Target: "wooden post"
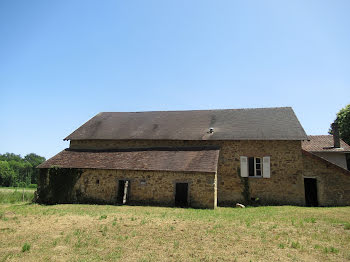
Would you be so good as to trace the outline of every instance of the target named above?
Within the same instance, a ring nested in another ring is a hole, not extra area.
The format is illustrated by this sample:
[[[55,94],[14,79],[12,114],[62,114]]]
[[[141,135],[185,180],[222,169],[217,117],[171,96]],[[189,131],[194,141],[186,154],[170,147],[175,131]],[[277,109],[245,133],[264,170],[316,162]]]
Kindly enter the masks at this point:
[[[123,203],[124,204],[125,204],[127,200],[128,186],[128,182],[130,181],[125,181],[124,188]]]

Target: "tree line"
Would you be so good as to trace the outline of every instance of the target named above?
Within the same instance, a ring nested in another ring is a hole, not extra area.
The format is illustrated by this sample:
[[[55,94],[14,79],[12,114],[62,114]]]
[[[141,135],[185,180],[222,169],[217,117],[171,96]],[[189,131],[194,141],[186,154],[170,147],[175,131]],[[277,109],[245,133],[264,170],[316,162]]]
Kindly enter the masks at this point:
[[[11,187],[28,187],[32,185],[37,184],[37,178],[40,171],[35,167],[37,166],[46,160],[45,157],[40,156],[34,153],[27,154],[26,156],[22,157],[13,153],[6,153],[4,154],[0,154],[0,186]]]
[[[337,114],[336,118],[334,122],[338,124],[340,137],[345,142],[350,145],[350,104],[348,104],[348,105],[341,109]],[[332,125],[329,130],[329,133],[332,134]]]

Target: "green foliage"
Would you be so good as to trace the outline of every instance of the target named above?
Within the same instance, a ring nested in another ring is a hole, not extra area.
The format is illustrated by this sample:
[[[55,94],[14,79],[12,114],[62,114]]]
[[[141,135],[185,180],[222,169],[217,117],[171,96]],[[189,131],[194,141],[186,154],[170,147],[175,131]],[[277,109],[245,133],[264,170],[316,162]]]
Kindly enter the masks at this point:
[[[291,244],[291,247],[295,249],[297,249],[301,248],[301,246],[299,242],[298,241],[294,242],[294,240]]]
[[[31,245],[26,242],[22,247],[22,252],[25,252],[29,251],[31,246],[29,246]]]
[[[45,160],[45,158],[37,155],[33,153],[27,155],[23,158],[19,155],[11,153],[7,153],[3,154],[0,154],[0,186],[25,187],[29,186],[31,184],[36,184],[39,170],[35,168]]]
[[[14,186],[12,185],[17,184],[18,178],[17,180],[17,176],[14,170],[12,168],[11,170],[10,164],[6,161],[0,161],[0,185],[7,186]]]
[[[336,123],[338,124],[339,128],[340,138],[344,140],[347,144],[350,144],[350,104],[340,110],[337,114],[337,116],[335,122]],[[329,133],[332,134],[332,130],[330,128]]]
[[[50,204],[58,204],[75,202],[79,202],[79,196],[75,195],[73,191],[74,186],[82,174],[82,170],[78,169],[61,168],[57,167],[53,167],[49,169],[40,169],[39,179],[38,198],[37,202],[41,203]]]
[[[245,204],[251,204],[251,200],[250,189],[249,182],[247,177],[241,177],[240,174],[240,168],[237,168],[237,174],[240,179],[243,186],[243,188],[242,195],[245,202]]]

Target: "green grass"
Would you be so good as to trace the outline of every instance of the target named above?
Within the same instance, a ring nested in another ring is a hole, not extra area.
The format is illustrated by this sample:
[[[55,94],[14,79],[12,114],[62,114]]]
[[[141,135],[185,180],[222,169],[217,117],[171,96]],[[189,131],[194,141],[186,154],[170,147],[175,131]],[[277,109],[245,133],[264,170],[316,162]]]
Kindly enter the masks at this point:
[[[25,191],[25,202],[21,202],[23,190],[7,189],[0,191],[0,261],[50,261],[54,260],[75,261],[273,261],[277,258],[281,261],[350,261],[350,207],[314,208],[287,206],[248,207],[244,209],[228,208],[218,208],[214,210],[135,206],[87,205],[61,205],[45,206],[30,203],[34,191]]]
[[[0,203],[11,203],[26,202],[30,202],[33,200],[35,189],[31,189],[25,188],[27,189],[15,188],[11,188],[1,187],[0,190]]]
[[[139,206],[83,205],[59,205],[47,206],[18,202],[13,204],[0,204],[0,261],[50,261],[54,260],[75,261],[271,261],[278,259],[282,261],[350,261],[350,231],[347,227],[350,223],[350,207],[320,208],[295,207],[291,206],[247,208],[243,209],[229,208],[218,208],[214,210],[188,209]]]

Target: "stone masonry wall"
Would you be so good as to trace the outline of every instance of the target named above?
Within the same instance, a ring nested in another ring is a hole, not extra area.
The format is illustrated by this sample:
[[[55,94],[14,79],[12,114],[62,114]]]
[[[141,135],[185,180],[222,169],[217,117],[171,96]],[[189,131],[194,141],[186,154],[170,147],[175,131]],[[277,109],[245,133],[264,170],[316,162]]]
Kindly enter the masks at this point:
[[[180,146],[193,146],[214,145],[221,146],[218,166],[217,179],[217,197],[219,205],[233,205],[238,202],[247,203],[251,200],[243,197],[243,191],[249,191],[249,198],[259,198],[261,204],[282,204],[305,205],[303,178],[303,165],[300,141],[250,141],[246,140],[236,141],[186,141],[164,140],[85,140],[83,141],[71,141],[70,147],[77,149],[111,149],[135,147]],[[270,156],[271,162],[271,178],[257,178],[251,177],[242,179],[240,176],[240,156],[255,157],[259,157]],[[244,179],[247,179],[248,183],[244,183]],[[192,175],[195,182],[196,177]]]
[[[185,182],[189,184],[189,194],[188,198],[189,206],[201,208],[215,208],[217,204],[216,199],[216,173],[182,172],[144,171],[120,170],[104,170],[84,169],[82,174],[74,188],[80,199],[85,199],[89,202],[102,202],[116,204],[119,180],[130,180],[130,190],[128,202],[131,204],[136,203],[154,205],[174,206],[175,202],[175,182]]]
[[[303,154],[304,176],[312,178],[316,178],[317,182],[318,197],[318,201],[320,206],[335,206],[350,205],[350,172],[342,169],[327,162],[309,153],[305,153],[307,154]]]

